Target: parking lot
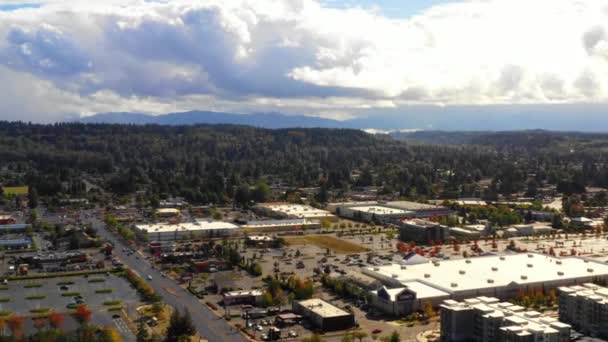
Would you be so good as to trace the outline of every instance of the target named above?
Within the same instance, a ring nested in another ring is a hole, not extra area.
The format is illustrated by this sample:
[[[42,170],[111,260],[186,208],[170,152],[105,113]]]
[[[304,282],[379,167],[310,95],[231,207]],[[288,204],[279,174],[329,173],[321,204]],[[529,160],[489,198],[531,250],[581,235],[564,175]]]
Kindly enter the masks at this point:
[[[48,308],[55,311],[65,311],[70,304],[77,304],[77,297],[82,299],[78,301],[89,306],[93,311],[113,305],[103,305],[118,300],[125,304],[137,302],[139,298],[137,293],[126,280],[112,274],[100,274],[87,277],[77,277],[42,279],[22,281],[10,281],[0,292],[0,298],[4,301],[0,303],[0,311],[8,311],[22,315],[31,314],[33,309]]]

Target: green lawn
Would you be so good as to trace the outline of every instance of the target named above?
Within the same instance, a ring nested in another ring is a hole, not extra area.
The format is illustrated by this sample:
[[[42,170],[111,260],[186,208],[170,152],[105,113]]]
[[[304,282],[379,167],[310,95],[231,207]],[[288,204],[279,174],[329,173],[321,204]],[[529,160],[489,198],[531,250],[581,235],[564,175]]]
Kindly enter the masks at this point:
[[[29,190],[28,186],[17,186],[13,187],[3,187],[4,194],[7,195],[24,195],[28,194]]]

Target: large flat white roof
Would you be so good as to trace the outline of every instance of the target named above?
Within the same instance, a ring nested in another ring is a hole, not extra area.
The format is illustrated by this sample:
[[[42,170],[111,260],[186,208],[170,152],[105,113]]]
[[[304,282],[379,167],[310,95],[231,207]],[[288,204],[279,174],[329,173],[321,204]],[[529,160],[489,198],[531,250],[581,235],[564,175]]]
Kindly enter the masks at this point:
[[[500,256],[487,256],[474,258],[434,262],[405,266],[395,264],[366,268],[365,273],[380,278],[389,279],[405,284],[409,282],[418,280],[444,291],[454,292],[488,288],[503,287],[513,283],[519,285],[532,284],[559,280],[608,275],[608,265],[573,257],[561,258],[551,257],[546,255],[527,253]]]
[[[165,223],[143,224],[138,224],[134,226],[138,229],[145,231],[149,233],[160,233],[164,232],[187,231],[217,230],[230,229],[238,229],[239,227],[233,224],[228,222],[218,221],[211,221],[201,220],[196,222],[190,222],[174,224]]]
[[[283,203],[281,204],[262,204],[262,206],[270,210],[288,215],[297,217],[302,218],[310,218],[332,216],[331,212],[324,210],[315,208],[311,206],[298,204],[287,204]]]
[[[324,318],[344,316],[349,314],[349,313],[329,303],[317,298],[313,298],[311,299],[305,300],[298,302],[301,306],[305,307],[316,314]]]
[[[284,220],[271,220],[251,221],[247,221],[247,223],[241,226],[245,228],[251,228],[270,227],[291,226],[308,225],[317,224],[320,222],[316,220],[302,219],[286,219]]]
[[[371,206],[359,206],[351,207],[351,210],[373,214],[382,215],[404,215],[412,212],[404,210],[392,208],[379,205],[373,205]]]

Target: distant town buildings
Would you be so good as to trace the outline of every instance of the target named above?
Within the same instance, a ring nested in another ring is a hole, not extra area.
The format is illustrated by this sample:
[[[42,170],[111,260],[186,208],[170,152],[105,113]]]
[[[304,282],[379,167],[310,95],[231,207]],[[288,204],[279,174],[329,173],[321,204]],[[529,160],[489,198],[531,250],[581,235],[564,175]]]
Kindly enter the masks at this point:
[[[370,222],[374,221],[383,223],[396,222],[403,219],[424,218],[439,217],[454,214],[451,210],[442,206],[406,201],[394,201],[390,202],[380,201],[374,201],[360,202],[352,201],[354,202],[332,203],[327,206],[328,210],[337,215],[349,218]]]
[[[590,336],[604,338],[608,338],[608,288],[599,286],[591,283],[587,283],[580,286],[562,287],[559,288],[559,319],[564,322],[571,324],[577,331]]]
[[[552,317],[544,316],[540,313],[535,311],[527,311],[522,307],[506,302],[501,302],[496,298],[482,296],[463,300],[465,302],[458,302],[454,300],[446,300],[441,306],[441,341],[448,342],[466,342],[470,341],[487,342],[503,341],[522,342],[536,341],[551,342],[565,342],[570,341],[570,325],[563,323]]]

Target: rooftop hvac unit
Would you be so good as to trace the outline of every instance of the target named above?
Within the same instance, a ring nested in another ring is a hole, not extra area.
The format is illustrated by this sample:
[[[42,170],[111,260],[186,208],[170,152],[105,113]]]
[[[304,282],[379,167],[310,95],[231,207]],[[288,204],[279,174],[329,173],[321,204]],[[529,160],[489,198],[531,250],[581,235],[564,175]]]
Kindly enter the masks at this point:
[[[433,262],[434,266],[438,266],[441,264],[437,261]]]
[[[584,262],[587,263],[590,261],[588,259],[584,259]]]
[[[504,256],[500,256],[499,259],[504,261],[505,259],[505,257]]]
[[[424,273],[424,278],[429,278],[432,276],[430,274],[426,273],[425,275]]]
[[[529,268],[532,268],[533,266],[533,264],[527,264],[528,269]]]
[[[594,270],[593,268],[588,268],[587,271],[591,273],[595,271]]]
[[[561,260],[557,260],[556,263],[558,265],[562,265],[562,261]]]
[[[373,270],[375,271],[379,271],[380,270],[379,267],[374,267]]]
[[[472,263],[471,262],[471,260],[470,259],[466,259],[465,263],[466,262],[468,264]]]
[[[401,270],[405,270],[407,268],[406,265],[401,265],[400,268]]]
[[[532,254],[528,254],[529,259],[530,258],[533,258],[535,256]]]
[[[456,283],[451,283],[451,287],[456,287],[459,285]]]
[[[563,273],[565,272],[559,271],[556,273],[560,276],[563,276],[565,274]]]
[[[390,275],[393,277],[391,278],[395,278],[395,279],[399,277],[397,276],[399,275],[395,274]]]
[[[521,278],[522,280],[526,280],[529,278],[525,275],[522,275]]]
[[[491,271],[498,271],[498,269],[499,268],[495,267],[490,268],[493,270]]]
[[[459,274],[464,275],[466,273],[465,270],[461,270],[460,269]]]
[[[487,282],[491,284],[495,282],[494,281],[493,279],[487,279]]]

